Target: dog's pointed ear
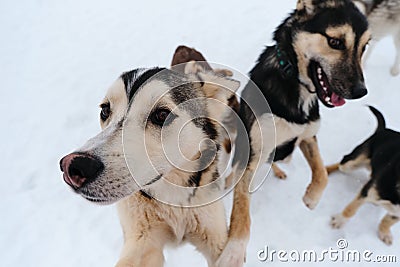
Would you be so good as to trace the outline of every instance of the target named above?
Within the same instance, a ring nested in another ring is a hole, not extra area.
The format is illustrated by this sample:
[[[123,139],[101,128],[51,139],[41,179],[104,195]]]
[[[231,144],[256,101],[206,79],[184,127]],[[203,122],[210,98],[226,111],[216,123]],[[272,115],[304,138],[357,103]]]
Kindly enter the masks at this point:
[[[314,0],[298,0],[297,3],[296,9],[300,12],[304,12],[305,14],[310,15],[314,14],[315,9]]]
[[[219,98],[228,98],[236,92],[240,86],[240,82],[236,80],[227,77],[221,76],[213,72],[200,72],[196,73],[203,82],[203,86],[202,87],[205,94],[207,98],[213,98],[223,100]]]
[[[193,60],[191,61],[190,61],[185,64],[184,73],[187,74],[196,74],[205,71],[203,67],[195,61]]]

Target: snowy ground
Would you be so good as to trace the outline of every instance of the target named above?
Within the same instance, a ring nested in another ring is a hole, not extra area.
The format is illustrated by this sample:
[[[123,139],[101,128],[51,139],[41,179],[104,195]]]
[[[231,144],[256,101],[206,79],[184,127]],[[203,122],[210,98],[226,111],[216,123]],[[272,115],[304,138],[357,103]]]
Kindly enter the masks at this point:
[[[1,144],[0,215],[0,266],[112,266],[117,260],[122,245],[122,236],[114,206],[96,206],[73,194],[62,181],[58,165],[59,159],[99,131],[97,105],[101,100],[108,85],[123,71],[142,66],[167,66],[177,45],[184,44],[198,48],[212,61],[226,64],[245,73],[249,71],[264,45],[270,44],[272,31],[295,5],[296,0],[268,1],[139,1],[27,1],[2,0],[0,4],[0,31],[3,37],[0,44],[1,88],[0,92],[2,121]],[[400,262],[400,224],[393,227],[394,245],[388,248],[377,237],[377,226],[384,212],[381,208],[365,205],[343,230],[331,230],[328,224],[331,215],[337,213],[351,200],[367,179],[367,172],[360,171],[351,176],[341,174],[333,175],[322,200],[315,211],[306,210],[301,199],[311,174],[303,158],[297,150],[290,165],[282,165],[289,175],[288,180],[283,181],[270,177],[252,199],[252,235],[247,252],[247,266],[282,266],[277,262],[270,263],[257,261],[257,252],[267,244],[271,250],[315,249],[319,252],[330,247],[336,248],[336,240],[346,238],[350,249],[371,250],[374,254],[397,255]],[[321,151],[326,163],[334,163],[375,130],[375,120],[364,105],[372,104],[381,109],[386,116],[389,126],[400,130],[400,120],[398,116],[400,93],[400,77],[392,78],[388,72],[395,53],[391,39],[386,39],[378,45],[370,59],[366,73],[369,95],[360,101],[349,102],[344,107],[333,110],[322,109],[322,126],[319,136]],[[175,249],[168,249],[165,254],[167,266],[205,266],[205,261],[190,245]]]

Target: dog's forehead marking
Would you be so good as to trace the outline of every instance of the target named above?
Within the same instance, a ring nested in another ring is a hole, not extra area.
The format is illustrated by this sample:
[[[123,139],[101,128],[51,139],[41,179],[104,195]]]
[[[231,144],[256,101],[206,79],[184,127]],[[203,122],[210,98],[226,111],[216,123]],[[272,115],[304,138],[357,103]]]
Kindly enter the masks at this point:
[[[103,102],[110,102],[110,104],[118,103],[123,102],[127,103],[127,98],[124,84],[121,78],[118,78],[110,87],[107,92]]]
[[[353,38],[355,38],[355,34],[352,27],[348,24],[344,24],[344,25],[335,26],[331,26],[326,29],[326,34],[331,37],[338,38],[342,38],[348,36],[346,35],[350,35]]]
[[[158,79],[153,79],[155,80],[150,80],[140,87],[140,90],[136,90],[135,95],[129,104],[128,111],[128,116],[131,118],[135,118],[139,119],[141,123],[145,123],[142,125],[144,126],[151,111],[155,108],[161,106],[165,108],[174,109],[176,106],[174,102],[171,98],[169,94],[170,86],[163,81]]]
[[[121,75],[121,79],[123,80],[125,86],[126,94],[128,98],[129,102],[130,102],[135,95],[138,89],[152,77],[161,71],[165,69],[161,68],[156,68],[148,69],[141,68],[126,72]]]

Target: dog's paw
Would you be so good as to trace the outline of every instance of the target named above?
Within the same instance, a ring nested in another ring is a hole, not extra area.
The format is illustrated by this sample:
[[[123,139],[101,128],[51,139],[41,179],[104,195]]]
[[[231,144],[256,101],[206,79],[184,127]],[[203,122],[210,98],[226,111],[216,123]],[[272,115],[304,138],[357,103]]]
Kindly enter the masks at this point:
[[[303,201],[306,206],[311,210],[313,210],[317,205],[319,201],[319,198],[318,200],[314,199],[313,198],[308,195],[310,194],[305,194],[303,197]]]
[[[243,266],[246,259],[246,250],[247,242],[244,240],[229,240],[222,253],[216,263],[216,267],[241,267]]]
[[[285,180],[287,177],[286,173],[284,171],[280,170],[276,170],[275,172],[274,170],[274,175],[278,178],[282,180]]]
[[[393,241],[393,237],[391,233],[392,232],[385,232],[379,231],[379,233],[378,234],[380,239],[387,245],[392,245]]]
[[[347,221],[349,219],[346,219],[342,214],[338,214],[333,216],[332,216],[330,224],[332,228],[337,229],[339,229],[343,227]]]
[[[400,68],[396,66],[394,67],[392,67],[391,70],[391,74],[392,76],[396,76],[400,74]]]

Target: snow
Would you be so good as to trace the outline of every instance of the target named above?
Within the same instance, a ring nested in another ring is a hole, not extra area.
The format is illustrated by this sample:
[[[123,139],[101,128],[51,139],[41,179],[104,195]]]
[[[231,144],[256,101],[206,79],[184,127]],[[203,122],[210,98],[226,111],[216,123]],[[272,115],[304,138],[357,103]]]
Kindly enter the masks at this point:
[[[99,131],[98,106],[107,88],[121,72],[138,67],[167,66],[177,45],[184,44],[197,48],[210,60],[228,65],[244,73],[248,72],[265,45],[270,44],[273,30],[297,3],[293,0],[271,1],[180,1],[176,0],[166,1],[20,1],[2,0],[0,4],[0,31],[2,35],[0,63],[1,68],[0,113],[2,117],[1,145],[0,214],[0,266],[112,266],[117,261],[122,244],[122,234],[114,206],[97,206],[72,193],[62,180],[58,162],[61,157],[79,146]],[[256,253],[267,245],[272,249],[315,249],[319,251],[334,247],[338,238],[346,238],[351,249],[368,249],[377,254],[400,256],[400,224],[393,227],[394,244],[389,248],[376,237],[378,224],[385,211],[381,208],[366,204],[342,230],[332,230],[329,225],[330,216],[341,211],[368,179],[367,171],[358,171],[351,175],[337,174],[331,176],[329,184],[319,205],[313,212],[306,209],[301,200],[311,174],[302,155],[297,150],[290,165],[281,165],[287,172],[288,178],[285,182],[269,176],[263,187],[252,196],[252,233],[247,252],[247,266],[282,266],[279,262],[259,262]],[[327,164],[337,162],[341,157],[373,132],[376,122],[364,104],[373,104],[383,112],[390,128],[400,129],[400,120],[397,113],[400,96],[399,77],[391,77],[389,71],[395,52],[392,41],[386,37],[375,49],[368,63],[366,77],[369,90],[368,96],[358,101],[349,101],[344,107],[333,109],[321,108],[322,126],[318,136],[322,154]],[[206,266],[205,260],[191,245],[165,250],[166,266]]]

